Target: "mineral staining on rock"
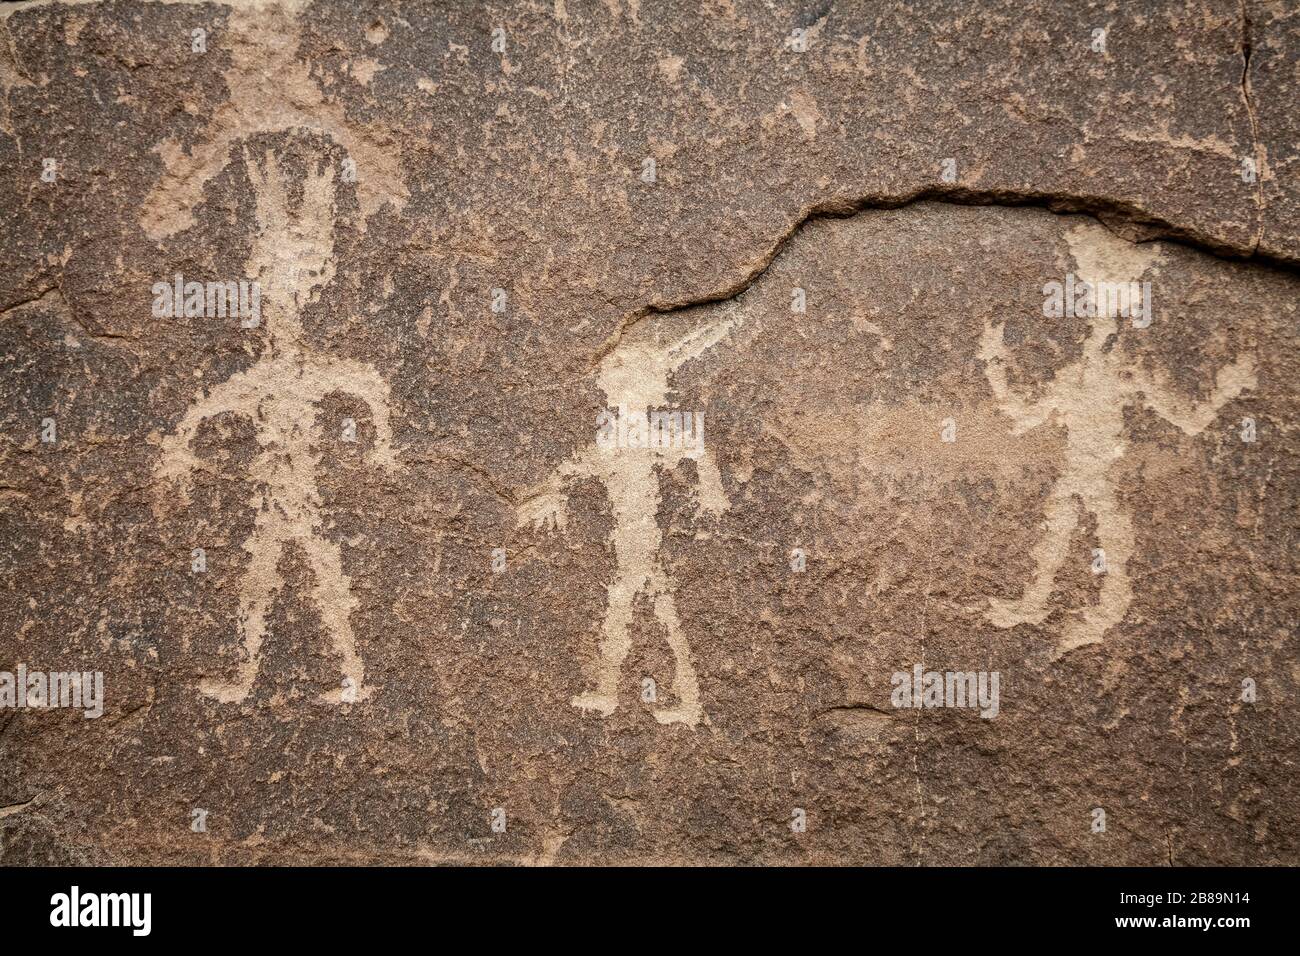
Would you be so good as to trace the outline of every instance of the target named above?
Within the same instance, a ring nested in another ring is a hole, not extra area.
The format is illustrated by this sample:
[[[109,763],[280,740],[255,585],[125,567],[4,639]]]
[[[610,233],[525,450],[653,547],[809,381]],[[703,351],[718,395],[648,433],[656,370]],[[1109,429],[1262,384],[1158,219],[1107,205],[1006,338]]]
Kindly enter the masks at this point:
[[[545,4],[137,3],[18,3],[0,18],[0,528],[0,671],[103,673],[93,720],[74,707],[0,708],[0,862],[986,863],[1296,863],[1295,697],[1297,307],[1294,124],[1275,104],[1294,83],[1295,19],[1271,3],[1130,4],[1094,24],[1091,7],[984,0],[969,12],[893,4]],[[154,307],[175,276],[217,291],[257,283],[258,312]],[[897,675],[945,691],[915,707],[892,700]],[[1079,309],[1074,293],[1106,283],[1118,292]],[[970,685],[980,706],[947,706],[946,689]]]

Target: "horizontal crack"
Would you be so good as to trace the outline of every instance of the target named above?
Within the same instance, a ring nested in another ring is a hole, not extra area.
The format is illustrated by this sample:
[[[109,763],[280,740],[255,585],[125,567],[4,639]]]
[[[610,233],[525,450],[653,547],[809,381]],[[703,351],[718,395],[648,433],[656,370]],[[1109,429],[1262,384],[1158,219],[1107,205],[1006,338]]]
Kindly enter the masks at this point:
[[[33,294],[0,308],[0,321],[4,320],[10,314],[31,306],[43,305],[61,295],[56,286],[46,286]]]
[[[789,244],[811,223],[829,219],[848,219],[866,211],[898,209],[925,201],[962,206],[993,206],[1009,208],[1041,208],[1058,215],[1089,214],[1114,232],[1112,223],[1120,222],[1140,227],[1150,236],[1140,242],[1159,241],[1180,244],[1218,257],[1272,266],[1289,272],[1300,273],[1300,260],[1259,252],[1257,239],[1248,247],[1236,246],[1192,229],[1177,226],[1128,203],[1101,197],[1012,190],[974,190],[963,187],[942,185],[924,187],[904,195],[871,195],[855,199],[834,199],[811,205],[774,244],[769,252],[750,273],[719,291],[681,302],[654,302],[628,315],[599,346],[588,363],[588,374],[617,347],[631,329],[650,316],[677,312],[738,299],[764,275]]]
[[[34,802],[36,798],[33,797],[24,802],[4,806],[0,806],[0,819],[12,815],[16,814],[24,810]]]

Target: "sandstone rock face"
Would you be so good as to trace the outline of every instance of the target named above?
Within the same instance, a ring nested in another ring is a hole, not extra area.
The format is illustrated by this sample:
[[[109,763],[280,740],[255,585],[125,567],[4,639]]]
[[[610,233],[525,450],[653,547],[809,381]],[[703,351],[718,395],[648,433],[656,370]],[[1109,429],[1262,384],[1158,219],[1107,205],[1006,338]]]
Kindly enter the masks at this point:
[[[1284,1],[1152,0],[1135,4],[541,1],[527,4],[33,2],[0,9],[0,569],[0,863],[481,863],[1298,864],[1297,772],[1297,322],[1300,204],[1295,106],[1300,16]]]

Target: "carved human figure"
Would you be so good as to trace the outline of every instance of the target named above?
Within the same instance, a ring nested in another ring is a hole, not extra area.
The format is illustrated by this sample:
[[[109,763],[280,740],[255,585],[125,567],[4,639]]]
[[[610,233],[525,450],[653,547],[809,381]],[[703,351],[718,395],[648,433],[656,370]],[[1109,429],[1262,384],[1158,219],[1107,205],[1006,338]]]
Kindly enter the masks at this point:
[[[1013,433],[1018,435],[1047,422],[1065,430],[1065,456],[1061,475],[1048,497],[1045,516],[1046,532],[1032,550],[1036,571],[1019,600],[991,599],[985,618],[1000,628],[1043,621],[1051,611],[1047,601],[1080,517],[1079,506],[1095,516],[1103,567],[1098,603],[1073,612],[1059,639],[1055,657],[1102,640],[1107,631],[1122,620],[1132,600],[1132,585],[1126,569],[1135,544],[1133,527],[1116,494],[1112,465],[1124,455],[1123,416],[1125,407],[1140,402],[1189,435],[1196,435],[1212,423],[1221,408],[1256,383],[1253,357],[1245,354],[1218,371],[1211,395],[1201,404],[1183,398],[1160,376],[1129,365],[1112,345],[1119,328],[1114,299],[1102,297],[1079,359],[1059,372],[1036,400],[1020,397],[1009,387],[1006,373],[1007,351],[1001,329],[986,325],[980,350],[988,380],[1003,412],[1014,420]],[[1134,283],[1161,258],[1158,245],[1133,245],[1098,225],[1078,226],[1066,236],[1081,282]]]
[[[193,471],[204,468],[191,447],[203,421],[228,413],[246,416],[254,422],[259,450],[247,475],[255,489],[250,502],[256,514],[254,532],[242,546],[251,558],[241,577],[239,630],[245,655],[233,679],[204,678],[200,691],[225,703],[245,700],[257,676],[269,612],[283,581],[277,568],[286,547],[297,544],[316,579],[311,596],[342,665],[342,685],[320,698],[329,703],[362,701],[370,694],[349,618],[356,605],[338,545],[326,538],[316,477],[323,439],[315,405],[330,392],[358,394],[371,408],[376,437],[367,461],[389,471],[399,467],[391,446],[388,386],[373,367],[355,361],[314,354],[304,343],[300,311],[334,275],[334,170],[308,172],[299,209],[290,210],[284,180],[270,151],[262,164],[247,164],[256,192],[257,233],[246,270],[262,289],[262,315],[267,323],[268,345],[256,364],[196,398],[173,433],[164,438],[158,476],[178,485],[188,499]]]
[[[674,659],[673,691],[677,705],[657,709],[654,716],[661,724],[681,723],[693,726],[705,719],[690,648],[680,623],[671,586],[661,560],[662,533],[657,521],[660,499],[657,469],[673,469],[688,459],[694,462],[698,477],[698,502],[703,513],[717,515],[729,506],[716,462],[701,442],[635,447],[592,441],[563,463],[548,480],[530,490],[518,509],[518,522],[544,528],[564,528],[567,519],[567,485],[582,478],[593,478],[604,486],[615,517],[611,537],[616,559],[616,575],[607,588],[608,598],[593,689],[572,699],[573,706],[608,716],[617,708],[622,665],[630,649],[635,600],[643,594],[664,630]],[[629,417],[662,408],[667,400],[671,376],[685,363],[698,357],[729,334],[739,319],[715,322],[664,344],[642,336],[627,336],[598,364],[597,382],[612,410],[606,420],[612,432],[627,429]]]

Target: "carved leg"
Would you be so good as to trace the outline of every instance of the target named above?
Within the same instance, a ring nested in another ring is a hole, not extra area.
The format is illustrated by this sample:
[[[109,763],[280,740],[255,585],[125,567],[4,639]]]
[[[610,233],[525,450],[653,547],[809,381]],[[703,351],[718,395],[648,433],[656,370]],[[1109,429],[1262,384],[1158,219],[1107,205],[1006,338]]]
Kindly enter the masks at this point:
[[[1097,603],[1084,609],[1072,618],[1062,634],[1053,660],[1077,648],[1101,642],[1108,630],[1123,620],[1132,601],[1132,586],[1126,572],[1126,564],[1135,547],[1135,537],[1129,517],[1120,507],[1113,488],[1107,483],[1101,499],[1095,503],[1099,543],[1106,556],[1106,571],[1103,576]]]
[[[623,663],[630,649],[634,599],[645,579],[620,571],[619,577],[608,587],[609,603],[603,626],[603,637],[600,643],[596,690],[573,697],[571,704],[583,710],[593,710],[605,717],[611,715],[618,705],[618,685]]]
[[[1073,493],[1059,481],[1048,499],[1045,517],[1048,530],[1031,551],[1035,564],[1034,577],[1019,600],[1010,601],[992,597],[984,617],[999,628],[1008,628],[1024,623],[1037,624],[1042,622],[1050,612],[1048,601],[1053,587],[1055,576],[1065,557],[1071,535],[1077,522],[1077,512]]]
[[[332,649],[342,660],[341,668],[343,679],[339,688],[320,695],[321,702],[333,704],[361,702],[370,696],[371,690],[364,685],[364,666],[356,648],[355,639],[349,617],[359,602],[351,593],[350,581],[343,571],[339,546],[318,536],[307,543],[306,548],[315,578],[314,599],[321,615],[323,625],[330,635]]]
[[[663,581],[654,601],[654,615],[663,623],[667,631],[667,642],[674,655],[675,667],[673,690],[678,702],[675,708],[661,708],[655,712],[656,719],[662,724],[679,723],[695,726],[704,719],[696,673],[692,662],[689,644],[682,632],[676,611],[675,602],[667,582]]]
[[[200,681],[199,690],[223,703],[240,703],[250,694],[260,666],[260,651],[267,629],[267,621],[279,584],[277,569],[284,543],[276,527],[260,523],[243,547],[252,555],[252,561],[241,576],[240,612],[239,625],[245,656],[233,681],[205,678]]]

